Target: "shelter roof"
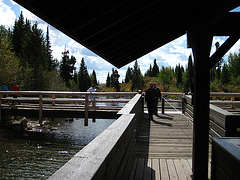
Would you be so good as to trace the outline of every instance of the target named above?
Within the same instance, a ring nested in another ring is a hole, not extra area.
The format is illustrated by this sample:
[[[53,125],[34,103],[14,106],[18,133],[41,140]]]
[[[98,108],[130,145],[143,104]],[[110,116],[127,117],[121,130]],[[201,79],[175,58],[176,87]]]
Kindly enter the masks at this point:
[[[73,0],[64,1],[54,0],[15,0],[15,1],[41,18],[67,35],[97,54],[117,67],[121,67],[162,46],[186,33],[189,28],[191,28],[191,24],[201,20],[213,23],[218,22],[234,8],[240,5],[238,0],[220,0],[202,1],[198,0],[194,1],[188,0],[169,0],[165,1],[159,0],[148,0],[144,1],[134,0],[83,0],[79,1]]]

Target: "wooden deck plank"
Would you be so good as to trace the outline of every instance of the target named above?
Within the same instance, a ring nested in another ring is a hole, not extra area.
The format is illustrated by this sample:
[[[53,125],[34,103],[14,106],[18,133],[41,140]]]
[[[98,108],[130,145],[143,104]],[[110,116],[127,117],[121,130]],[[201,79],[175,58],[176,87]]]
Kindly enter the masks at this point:
[[[180,161],[180,159],[175,159],[173,160],[174,162],[177,174],[179,180],[182,180],[187,179],[187,175],[186,175],[182,165]]]
[[[193,179],[191,177],[192,173],[192,169],[190,165],[189,164],[187,159],[180,159],[180,161],[184,170],[185,174],[187,179]]]
[[[167,164],[166,159],[160,159],[160,164],[161,178],[163,180],[169,180],[169,174]]]
[[[146,118],[141,129],[140,137],[141,136],[145,138],[139,138],[142,139],[138,141],[137,146],[140,148],[137,148],[137,157],[154,158],[191,158],[192,154],[192,137],[193,135],[192,124],[188,122],[187,118],[181,114],[163,114],[165,115],[154,116],[154,121],[149,122]]]
[[[192,124],[188,122],[187,118],[181,114],[165,114],[158,117],[154,116],[155,121],[149,121],[144,117],[144,121],[137,131],[140,131],[139,136],[137,139],[137,143],[136,155],[138,159],[145,158],[144,169],[141,164],[141,168],[144,172],[143,179],[166,180],[172,180],[191,179],[192,170],[191,169],[192,147],[192,137],[193,135]],[[150,176],[150,171],[151,173],[151,179]]]
[[[178,180],[178,177],[175,167],[173,160],[174,159],[167,159],[167,163],[169,174],[169,176],[171,180]]]
[[[152,159],[152,168],[154,172],[154,177],[156,177],[152,179],[160,179],[161,177],[159,164],[159,160],[157,159]]]

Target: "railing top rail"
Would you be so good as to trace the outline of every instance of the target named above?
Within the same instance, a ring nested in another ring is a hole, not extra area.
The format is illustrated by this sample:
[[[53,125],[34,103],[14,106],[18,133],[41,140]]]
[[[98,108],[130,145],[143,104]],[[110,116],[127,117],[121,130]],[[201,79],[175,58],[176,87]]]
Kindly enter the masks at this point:
[[[179,96],[183,96],[184,94],[185,93],[173,92],[161,92],[162,95],[166,96],[166,95]]]
[[[212,96],[219,97],[240,97],[240,93],[226,93],[214,92],[210,92],[210,96],[214,97]]]
[[[91,92],[93,93],[87,92],[75,92],[57,91],[0,91],[0,94],[13,94],[30,95],[66,95],[73,96],[90,95],[88,94],[99,96],[133,96],[137,94],[137,92]]]

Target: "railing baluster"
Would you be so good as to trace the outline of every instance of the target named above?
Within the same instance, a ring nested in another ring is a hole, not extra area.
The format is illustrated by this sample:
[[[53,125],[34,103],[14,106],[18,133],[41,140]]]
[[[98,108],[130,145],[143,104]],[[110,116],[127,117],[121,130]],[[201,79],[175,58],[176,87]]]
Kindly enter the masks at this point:
[[[85,98],[85,113],[84,126],[88,126],[88,96],[86,93]]]
[[[0,94],[0,125],[2,121],[2,119],[1,106],[2,102],[2,94]]]
[[[42,125],[42,102],[43,104],[42,99],[42,94],[39,94],[39,123],[41,127]]]

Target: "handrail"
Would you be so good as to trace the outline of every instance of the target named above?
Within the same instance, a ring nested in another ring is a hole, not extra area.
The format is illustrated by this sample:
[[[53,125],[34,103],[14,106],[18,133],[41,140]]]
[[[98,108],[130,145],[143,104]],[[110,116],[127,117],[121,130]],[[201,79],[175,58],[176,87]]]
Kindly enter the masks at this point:
[[[1,110],[3,107],[3,101],[10,101],[29,102],[34,103],[38,102],[39,118],[39,122],[41,126],[42,124],[42,114],[44,102],[51,102],[51,106],[56,106],[56,103],[79,103],[83,102],[85,105],[85,123],[84,123],[87,127],[88,123],[88,116],[89,104],[88,106],[89,98],[88,100],[89,95],[100,96],[133,96],[137,94],[137,92],[84,92],[76,92],[54,91],[0,91],[0,123],[1,121]],[[131,99],[98,99],[96,98],[95,102],[108,103],[115,103],[113,102],[122,103],[126,103]],[[18,96],[23,96],[17,98],[11,97],[7,97],[5,98],[2,96],[7,95],[15,95],[13,94],[18,94]],[[55,96],[66,96],[68,97],[60,98]],[[46,96],[51,96],[51,98],[46,98]],[[30,96],[39,96],[37,97],[28,97]],[[29,107],[33,107],[33,106],[29,104]],[[16,105],[16,107],[21,107],[18,105]]]
[[[86,146],[81,150],[69,161],[57,171],[49,178],[50,180],[67,179],[77,179],[81,180],[100,179],[113,179],[117,177],[120,179],[127,179],[131,171],[131,167],[134,161],[135,147],[135,140],[136,128],[139,120],[141,120],[143,114],[142,107],[143,100],[141,94],[136,94],[129,102],[129,103],[124,106],[123,110],[119,112],[122,115],[112,124],[104,131]]]

